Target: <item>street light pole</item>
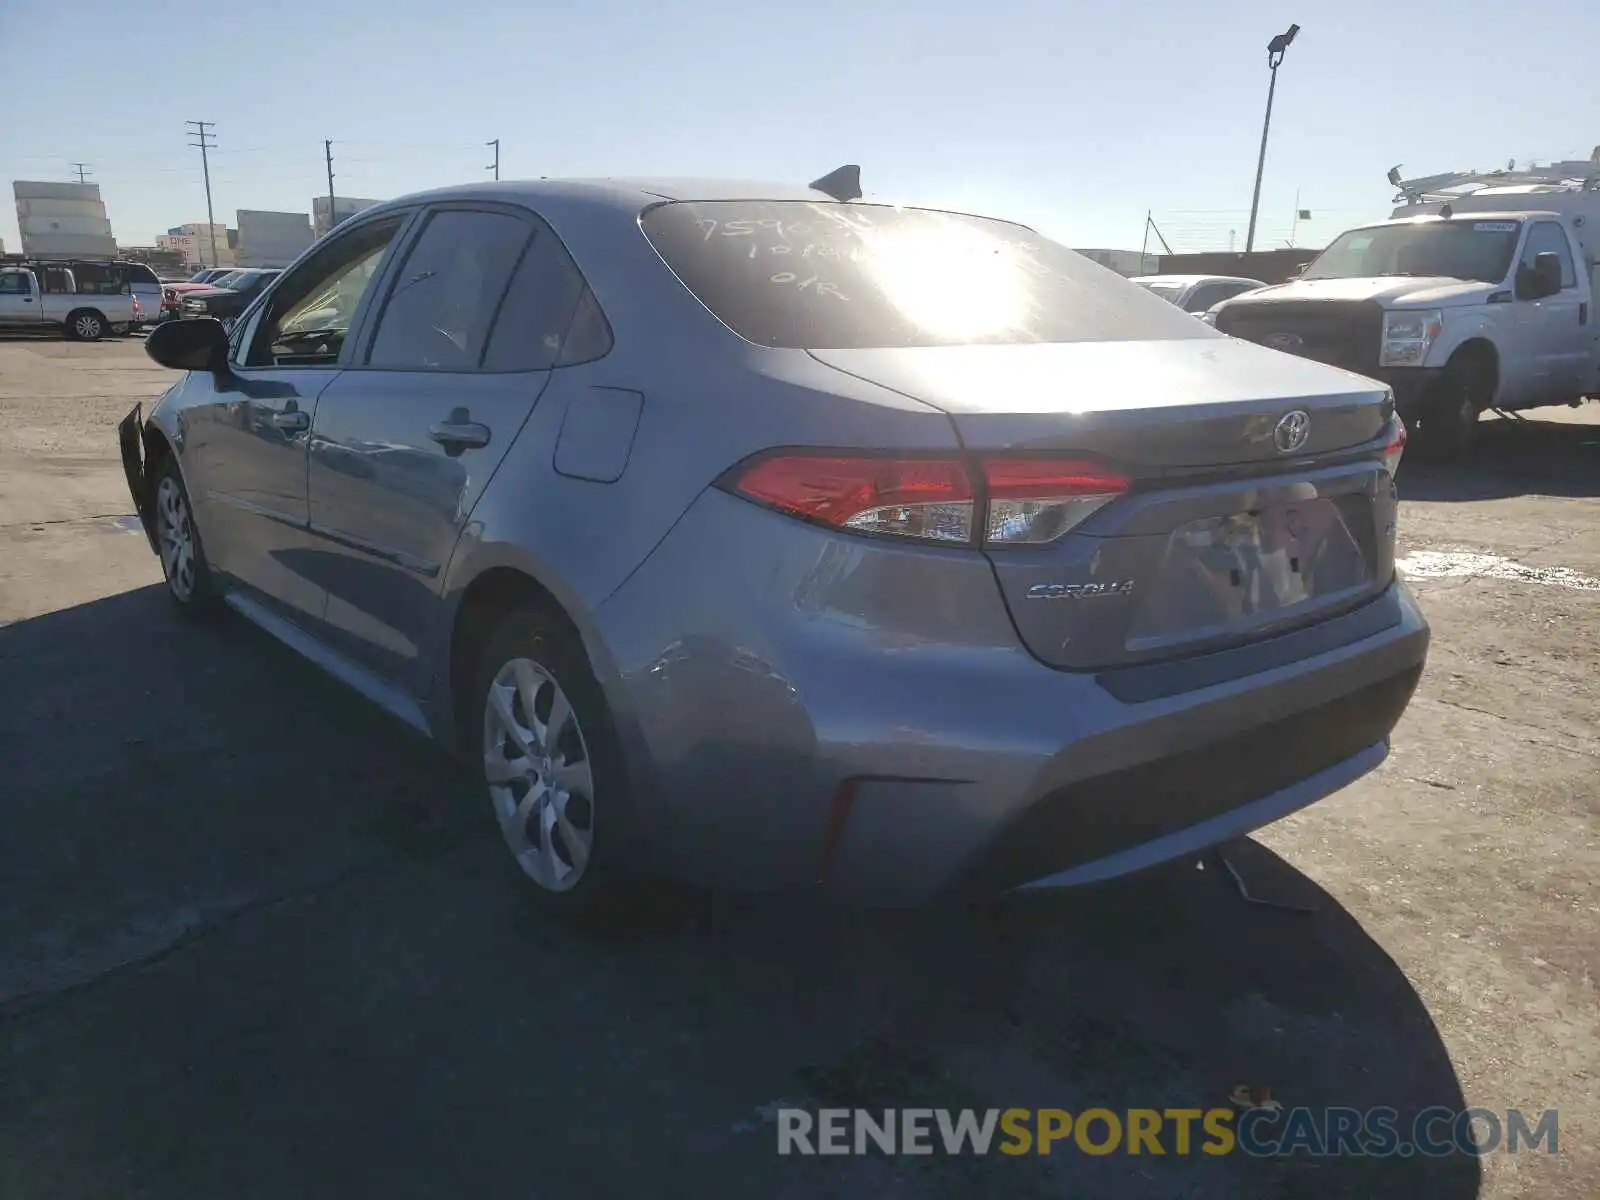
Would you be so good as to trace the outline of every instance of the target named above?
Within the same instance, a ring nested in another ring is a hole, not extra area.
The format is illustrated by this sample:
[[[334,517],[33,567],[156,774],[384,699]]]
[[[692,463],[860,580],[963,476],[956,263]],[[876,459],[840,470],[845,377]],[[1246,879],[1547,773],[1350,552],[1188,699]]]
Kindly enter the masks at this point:
[[[1270,74],[1269,90],[1258,158],[1258,163],[1248,227],[1245,252],[1250,253],[1253,249],[1273,100],[1275,91],[1276,73],[1290,44],[1295,38],[1300,28],[1297,24],[1292,24],[1287,31],[1272,38],[1268,45],[1268,62]]]

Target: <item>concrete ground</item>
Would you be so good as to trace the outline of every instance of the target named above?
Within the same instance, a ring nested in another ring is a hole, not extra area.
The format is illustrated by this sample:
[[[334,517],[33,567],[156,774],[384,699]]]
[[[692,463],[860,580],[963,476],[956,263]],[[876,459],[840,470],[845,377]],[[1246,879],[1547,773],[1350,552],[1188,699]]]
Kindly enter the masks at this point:
[[[1311,915],[1245,904],[1215,858],[1112,885],[955,916],[841,913],[794,901],[669,892],[624,928],[584,936],[542,923],[524,905],[487,813],[431,749],[238,620],[183,627],[169,614],[156,560],[131,524],[112,425],[170,382],[129,340],[90,344],[0,341],[0,1196],[31,1197],[609,1196],[958,1197],[962,1196],[1582,1198],[1600,1196],[1600,844],[1600,414],[1594,407],[1493,424],[1471,469],[1405,468],[1402,548],[1436,632],[1430,667],[1380,772],[1227,853],[1256,893],[1316,907]],[[779,1158],[772,1105],[1212,1107],[1242,1083],[1268,1088],[1283,1105],[1559,1109],[1559,1153],[1385,1160],[1086,1156],[1069,1147],[1046,1158]]]

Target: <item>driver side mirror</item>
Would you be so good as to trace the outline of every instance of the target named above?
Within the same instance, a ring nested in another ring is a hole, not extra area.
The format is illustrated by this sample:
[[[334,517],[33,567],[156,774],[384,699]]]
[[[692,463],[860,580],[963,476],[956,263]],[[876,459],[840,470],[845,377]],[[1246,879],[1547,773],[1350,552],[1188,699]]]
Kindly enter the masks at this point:
[[[163,367],[176,370],[217,372],[225,369],[228,349],[227,329],[216,318],[197,318],[162,322],[146,337],[145,348],[150,358]]]
[[[1562,290],[1562,269],[1560,255],[1554,252],[1542,252],[1535,255],[1533,267],[1519,269],[1516,289],[1519,300],[1539,300],[1556,294]]]

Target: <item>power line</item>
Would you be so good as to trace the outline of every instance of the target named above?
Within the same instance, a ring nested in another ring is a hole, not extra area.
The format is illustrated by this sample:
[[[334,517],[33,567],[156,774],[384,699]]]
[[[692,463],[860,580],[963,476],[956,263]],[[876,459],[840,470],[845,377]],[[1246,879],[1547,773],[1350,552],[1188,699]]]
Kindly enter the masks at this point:
[[[190,145],[201,149],[207,208],[208,232],[213,258],[212,267],[220,266],[216,242],[208,153],[214,144],[214,134],[210,132],[216,123],[205,121],[187,121],[186,126],[196,127],[189,131],[191,137],[197,136],[199,141],[191,141]],[[201,267],[205,266],[202,255]]]

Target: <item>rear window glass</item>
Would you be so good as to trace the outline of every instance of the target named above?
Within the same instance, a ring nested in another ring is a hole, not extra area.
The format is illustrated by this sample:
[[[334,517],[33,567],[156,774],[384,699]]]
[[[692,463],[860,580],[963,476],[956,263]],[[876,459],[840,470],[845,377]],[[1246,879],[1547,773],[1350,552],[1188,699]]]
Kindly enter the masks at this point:
[[[796,201],[669,202],[645,212],[642,228],[669,267],[716,317],[748,341],[773,347],[829,349],[1170,339],[1216,336],[1206,326],[1086,258],[1018,225],[980,217],[890,206]]]

